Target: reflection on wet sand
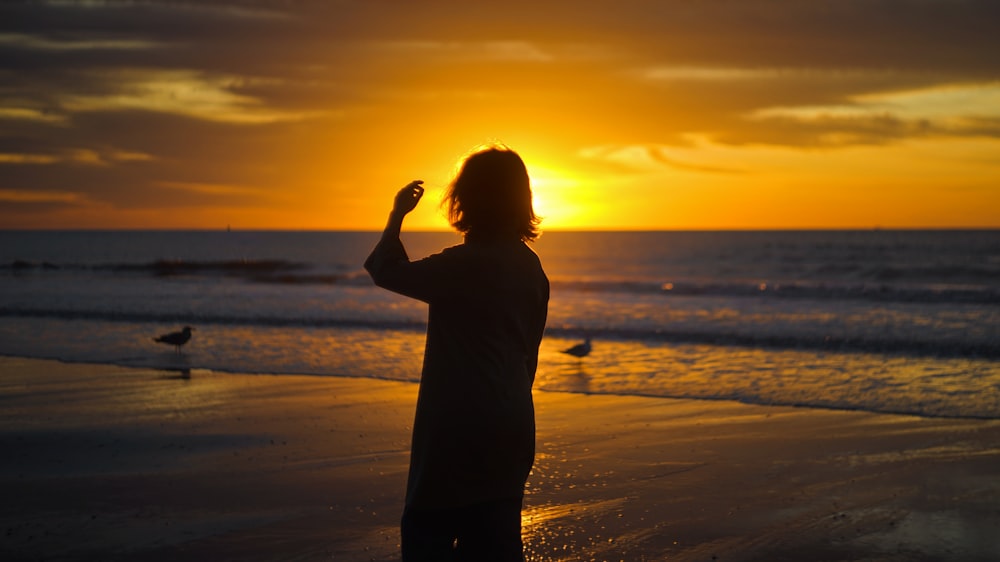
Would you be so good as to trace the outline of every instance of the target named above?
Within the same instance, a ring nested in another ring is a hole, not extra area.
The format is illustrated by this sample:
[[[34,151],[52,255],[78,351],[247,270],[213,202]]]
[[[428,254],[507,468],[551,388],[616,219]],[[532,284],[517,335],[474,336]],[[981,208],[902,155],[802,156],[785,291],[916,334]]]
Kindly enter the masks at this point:
[[[605,500],[588,501],[566,504],[552,504],[540,506],[526,507],[522,513],[522,535],[526,548],[526,554],[529,560],[542,562],[562,560],[564,558],[550,558],[546,553],[563,551],[567,555],[574,553],[585,552],[596,553],[604,550],[604,546],[615,542],[613,536],[594,531],[588,526],[581,525],[582,521],[596,521],[609,516],[614,517],[625,502],[624,497]]]
[[[244,376],[197,370],[187,382],[156,371],[0,358],[1,444],[10,453],[0,467],[4,559],[119,559],[126,548],[131,559],[159,562],[202,559],[399,561],[399,521],[416,384],[332,377]],[[800,408],[750,406],[724,401],[672,400],[537,391],[535,397],[538,428],[536,462],[529,480],[522,521],[528,562],[627,560],[1000,560],[1000,543],[996,543],[1000,422],[894,416]]]
[[[190,380],[192,371],[187,368],[181,368],[177,369],[165,369],[166,372],[171,374],[165,376],[164,378],[171,379]]]

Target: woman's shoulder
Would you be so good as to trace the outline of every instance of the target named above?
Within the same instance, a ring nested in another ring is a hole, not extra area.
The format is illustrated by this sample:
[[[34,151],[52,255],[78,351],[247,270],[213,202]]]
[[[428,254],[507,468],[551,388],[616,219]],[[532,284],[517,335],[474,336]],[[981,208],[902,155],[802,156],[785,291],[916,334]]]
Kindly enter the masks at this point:
[[[472,242],[466,241],[465,243],[443,249],[436,255],[441,261],[450,262],[459,262],[467,264],[480,263],[507,264],[517,269],[522,269],[527,267],[541,269],[541,263],[537,254],[526,243],[519,241],[494,243]]]
[[[465,243],[447,249],[444,251],[454,252],[459,255],[480,256],[514,256],[527,257],[538,260],[538,256],[528,244],[520,240],[488,241],[467,241]]]

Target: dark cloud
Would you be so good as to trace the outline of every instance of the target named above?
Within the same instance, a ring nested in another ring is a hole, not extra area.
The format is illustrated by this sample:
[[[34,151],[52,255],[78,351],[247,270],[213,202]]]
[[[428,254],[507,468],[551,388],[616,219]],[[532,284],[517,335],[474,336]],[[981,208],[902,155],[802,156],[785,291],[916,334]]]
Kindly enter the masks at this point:
[[[41,226],[41,224],[34,225],[30,222],[34,219],[41,219],[55,212],[85,207],[80,203],[65,201],[7,201],[0,198],[0,217],[18,217],[18,224],[13,226],[24,228],[30,228],[34,226]]]

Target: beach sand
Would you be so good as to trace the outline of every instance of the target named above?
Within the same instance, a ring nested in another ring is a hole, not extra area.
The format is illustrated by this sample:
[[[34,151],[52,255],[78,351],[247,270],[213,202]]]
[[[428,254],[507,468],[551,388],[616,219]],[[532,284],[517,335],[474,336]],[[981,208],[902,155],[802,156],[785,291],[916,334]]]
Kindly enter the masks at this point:
[[[398,532],[416,384],[366,379],[225,374],[203,371],[180,373],[0,357],[0,560],[245,560],[399,560]],[[524,527],[528,560],[762,560],[1000,560],[1000,421],[936,419],[719,402],[536,392],[538,455],[525,500]]]

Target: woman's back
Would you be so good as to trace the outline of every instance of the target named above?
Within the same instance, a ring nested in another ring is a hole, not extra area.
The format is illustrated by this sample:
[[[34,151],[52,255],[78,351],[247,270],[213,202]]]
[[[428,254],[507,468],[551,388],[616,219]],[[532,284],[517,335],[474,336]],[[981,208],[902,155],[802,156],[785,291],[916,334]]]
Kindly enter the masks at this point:
[[[500,243],[465,243],[412,263],[387,259],[385,269],[373,269],[372,276],[379,284],[429,303],[428,332],[414,427],[407,505],[426,507],[455,507],[518,494],[532,465],[534,450],[534,421],[531,391],[546,317],[549,285],[538,258],[522,241]]]
[[[446,198],[453,227],[465,235],[465,243],[412,262],[399,239],[402,221],[423,196],[422,180],[413,181],[398,192],[384,234],[364,265],[377,285],[429,303],[426,347],[414,423],[405,509],[401,529],[404,561],[452,559],[484,560],[522,560],[520,513],[525,482],[533,464],[535,435],[532,389],[547,313],[550,286],[537,256],[525,243],[539,236],[526,167],[515,152],[492,148],[468,157]]]

